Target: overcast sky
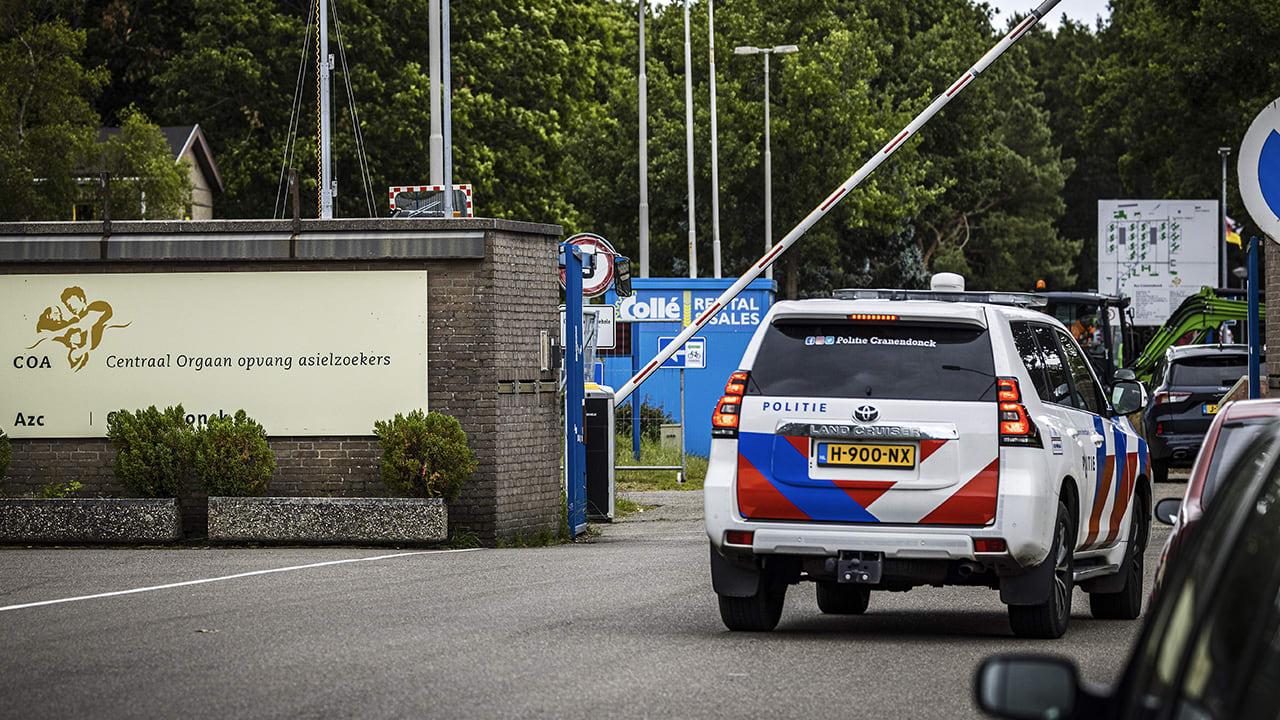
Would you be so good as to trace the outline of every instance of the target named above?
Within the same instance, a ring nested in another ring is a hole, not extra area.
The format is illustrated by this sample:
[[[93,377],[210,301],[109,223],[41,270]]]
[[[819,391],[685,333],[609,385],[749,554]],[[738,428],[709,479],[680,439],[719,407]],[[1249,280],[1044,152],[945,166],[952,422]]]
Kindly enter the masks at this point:
[[[1096,19],[1099,15],[1106,21],[1110,15],[1108,0],[1061,0],[1042,22],[1047,28],[1056,30],[1064,14],[1074,20],[1085,23],[1090,28],[1096,27]],[[1003,29],[1008,18],[1015,14],[1025,14],[1039,4],[1036,0],[987,0],[997,11],[993,24],[999,29]]]

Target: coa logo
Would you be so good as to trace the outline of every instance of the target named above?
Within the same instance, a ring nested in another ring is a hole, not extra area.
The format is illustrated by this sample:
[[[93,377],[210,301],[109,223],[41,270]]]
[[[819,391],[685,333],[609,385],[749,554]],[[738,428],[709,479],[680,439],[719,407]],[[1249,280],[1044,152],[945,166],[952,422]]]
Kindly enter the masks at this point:
[[[61,294],[60,301],[45,308],[35,327],[37,339],[27,350],[33,349],[47,340],[61,344],[68,350],[67,359],[70,368],[77,372],[85,366],[89,359],[89,352],[98,348],[106,329],[127,327],[132,323],[118,324],[108,324],[114,314],[111,305],[103,300],[89,301],[83,289],[78,286],[65,288]],[[34,355],[24,359],[26,368],[36,367],[33,363]],[[49,367],[47,355],[38,366]],[[20,358],[15,358],[14,367],[21,367]]]
[[[868,405],[863,405],[855,409],[854,416],[857,421],[865,423],[873,422],[879,418],[879,412],[874,406]]]

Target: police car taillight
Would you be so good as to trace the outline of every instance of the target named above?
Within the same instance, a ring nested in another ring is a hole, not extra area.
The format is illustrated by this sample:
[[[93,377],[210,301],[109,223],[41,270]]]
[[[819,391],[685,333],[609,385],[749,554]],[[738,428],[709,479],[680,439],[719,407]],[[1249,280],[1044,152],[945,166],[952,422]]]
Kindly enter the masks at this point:
[[[1021,401],[1020,390],[1016,378],[997,378],[997,399],[1000,443],[1004,445],[1042,447],[1042,443],[1037,429]]]
[[[725,393],[718,402],[712,420],[712,438],[737,438],[741,405],[749,375],[746,371],[733,372],[726,384]]]

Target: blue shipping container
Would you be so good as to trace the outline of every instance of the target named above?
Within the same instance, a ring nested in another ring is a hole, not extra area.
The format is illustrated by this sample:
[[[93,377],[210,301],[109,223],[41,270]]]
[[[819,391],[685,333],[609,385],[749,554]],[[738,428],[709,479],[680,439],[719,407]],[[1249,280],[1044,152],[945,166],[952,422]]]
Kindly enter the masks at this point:
[[[630,354],[603,355],[605,384],[615,389],[620,388],[659,351],[659,337],[675,337],[737,279],[635,278],[632,283],[634,294],[620,301],[611,288],[604,299],[617,308],[617,330],[619,347],[625,347],[622,337],[629,332]],[[777,287],[773,280],[756,279],[695,335],[706,339],[705,369],[685,369],[686,450],[689,454],[709,456],[711,417],[730,374],[736,371],[751,337],[773,302]],[[633,393],[636,402],[660,405],[675,422],[680,422],[679,369],[658,370]],[[619,453],[628,452],[629,444],[618,448]]]

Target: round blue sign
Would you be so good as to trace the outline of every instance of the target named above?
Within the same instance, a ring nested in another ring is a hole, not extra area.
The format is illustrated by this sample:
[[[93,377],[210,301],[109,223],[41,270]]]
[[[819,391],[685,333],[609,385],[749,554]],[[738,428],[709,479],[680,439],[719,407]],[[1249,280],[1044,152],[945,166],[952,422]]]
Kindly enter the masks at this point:
[[[1242,142],[1238,162],[1238,182],[1242,198],[1250,216],[1265,234],[1280,243],[1280,98],[1266,106],[1253,121]]]

